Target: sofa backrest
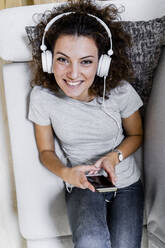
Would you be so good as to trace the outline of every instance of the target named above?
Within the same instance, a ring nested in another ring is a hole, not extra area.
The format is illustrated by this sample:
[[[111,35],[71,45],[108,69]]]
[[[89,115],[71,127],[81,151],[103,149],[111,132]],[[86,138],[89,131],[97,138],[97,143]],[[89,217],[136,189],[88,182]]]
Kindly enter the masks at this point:
[[[149,247],[164,247],[165,243],[165,219],[164,215],[165,203],[165,182],[164,178],[165,172],[165,48],[164,46],[159,64],[159,65],[155,72],[154,81],[151,94],[147,108],[145,128],[144,157],[144,166],[145,190],[145,197],[146,199],[145,204],[147,221],[148,229],[148,236],[151,243]]]

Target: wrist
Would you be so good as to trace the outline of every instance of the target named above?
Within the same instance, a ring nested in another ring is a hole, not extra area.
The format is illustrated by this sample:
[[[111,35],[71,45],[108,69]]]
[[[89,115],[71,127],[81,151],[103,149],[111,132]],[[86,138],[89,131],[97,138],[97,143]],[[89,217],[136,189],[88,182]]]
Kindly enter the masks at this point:
[[[105,156],[110,159],[111,164],[115,167],[119,162],[118,156],[117,152],[111,151],[110,153]]]
[[[118,162],[118,163],[122,162],[124,158],[123,155],[122,151],[118,149],[114,149],[113,152],[115,152],[117,156]]]
[[[67,182],[68,180],[67,179],[69,172],[69,170],[70,168],[64,166],[60,168],[59,172],[59,176],[63,181]]]

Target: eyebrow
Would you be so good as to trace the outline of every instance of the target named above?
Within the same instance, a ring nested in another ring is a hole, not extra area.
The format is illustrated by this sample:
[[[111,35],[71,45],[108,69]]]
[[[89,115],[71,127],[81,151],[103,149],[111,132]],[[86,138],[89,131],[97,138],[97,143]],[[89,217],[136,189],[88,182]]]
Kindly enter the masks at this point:
[[[85,56],[79,59],[85,59],[91,57],[95,58],[95,56],[91,55],[87,55],[89,56]],[[60,54],[68,58],[70,57],[65,54],[61,52],[57,52],[56,54]]]

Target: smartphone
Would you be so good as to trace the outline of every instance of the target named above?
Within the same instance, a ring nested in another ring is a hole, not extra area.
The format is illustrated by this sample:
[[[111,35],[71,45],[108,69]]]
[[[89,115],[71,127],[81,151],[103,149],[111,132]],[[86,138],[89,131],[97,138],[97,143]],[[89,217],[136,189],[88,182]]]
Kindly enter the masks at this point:
[[[112,183],[108,178],[102,175],[98,175],[94,176],[95,175],[90,176],[90,175],[88,176],[87,174],[87,179],[94,187],[96,191],[101,192],[113,192],[117,191],[117,187],[114,185]]]

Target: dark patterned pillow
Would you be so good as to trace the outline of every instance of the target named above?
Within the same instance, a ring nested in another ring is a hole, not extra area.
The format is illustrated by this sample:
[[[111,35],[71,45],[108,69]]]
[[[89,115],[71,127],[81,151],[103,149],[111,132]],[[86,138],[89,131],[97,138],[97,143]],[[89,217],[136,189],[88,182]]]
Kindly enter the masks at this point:
[[[162,46],[165,45],[165,15],[164,17],[151,20],[147,21],[135,21],[137,22],[129,21],[123,21],[121,22],[124,29],[127,32],[131,35],[133,44],[132,48],[127,51],[127,53],[132,62],[135,74],[135,81],[133,84],[134,87],[143,100],[144,104],[142,111],[143,112],[148,101],[152,86],[154,70],[155,70],[158,64],[161,52]],[[36,48],[38,51],[40,45],[35,39],[37,34],[35,28],[36,27],[26,27],[26,31],[30,41],[33,43],[33,52],[34,57],[36,54]]]
[[[141,21],[131,22],[133,21],[122,22],[122,25],[125,31],[131,34],[133,46],[127,52],[128,55],[132,62],[134,70],[135,76],[135,81],[133,85],[136,90],[141,97],[143,101],[144,105],[142,111],[143,112],[148,101],[152,87],[153,79],[154,72],[158,64],[163,44],[165,46],[165,15],[164,17],[151,20],[147,21]]]
[[[39,49],[40,49],[41,41],[37,39],[39,35],[38,31],[35,26],[26,26],[25,29],[30,42],[31,45],[32,43],[32,55],[35,57],[36,56]]]

